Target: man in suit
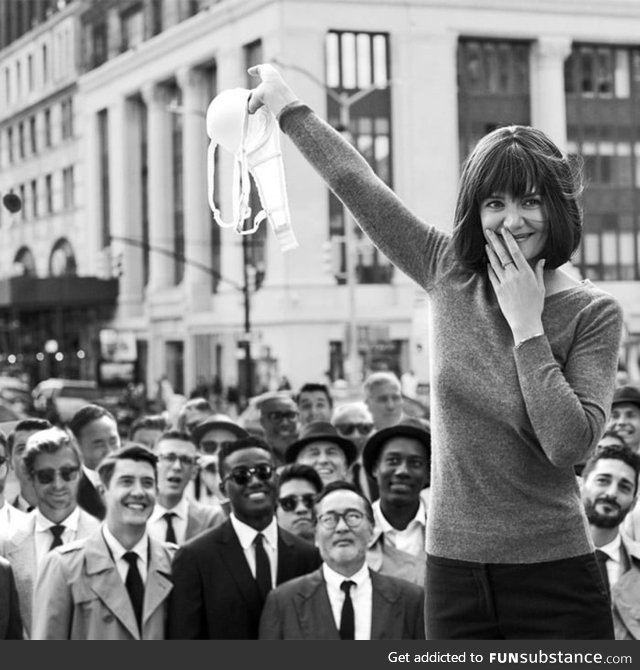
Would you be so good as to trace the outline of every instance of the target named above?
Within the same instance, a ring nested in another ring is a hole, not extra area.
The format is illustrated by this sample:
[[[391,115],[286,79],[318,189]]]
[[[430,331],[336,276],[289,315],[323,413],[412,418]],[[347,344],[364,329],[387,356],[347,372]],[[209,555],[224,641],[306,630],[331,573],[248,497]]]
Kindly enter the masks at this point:
[[[360,640],[383,639],[425,639],[423,610],[424,596],[422,587],[403,580],[371,571],[366,564],[366,551],[373,532],[373,514],[370,503],[352,484],[345,482],[333,482],[326,486],[316,501],[316,542],[324,562],[320,570],[292,580],[275,589],[268,595],[260,623],[260,639],[351,639]]]
[[[604,586],[609,592],[611,600],[615,635],[616,639],[640,639],[640,619],[638,615],[640,599],[640,544],[629,539],[620,532],[621,523],[638,502],[638,479],[640,471],[640,456],[627,446],[611,445],[599,447],[587,462],[582,473],[582,498],[589,523]]]
[[[58,427],[36,432],[28,439],[23,458],[24,465],[36,497],[37,508],[26,516],[23,523],[12,531],[4,541],[0,540],[0,553],[12,563],[20,602],[21,615],[26,637],[31,635],[32,613],[34,584],[46,556],[51,550],[87,536],[98,527],[99,521],[79,508],[77,504],[77,493],[81,460],[79,449],[72,436]]]
[[[217,526],[225,520],[226,516],[220,507],[201,504],[184,496],[184,491],[195,474],[197,469],[198,452],[189,434],[176,430],[164,431],[156,443],[155,452],[158,458],[158,494],[154,510],[148,522],[149,534],[159,540],[171,542],[180,545],[210,528]]]
[[[427,509],[421,494],[430,481],[431,435],[418,419],[406,418],[403,422],[378,431],[368,439],[362,455],[364,468],[368,475],[375,478],[380,497],[372,505],[375,521],[373,535],[368,551],[367,562],[372,569],[381,573],[405,579],[423,587],[426,567],[426,533]]]
[[[98,468],[106,509],[105,522],[88,537],[51,553],[46,557],[36,584],[35,597],[38,607],[34,614],[32,639],[115,640],[164,640],[166,617],[166,606],[171,588],[171,560],[177,545],[159,542],[147,534],[147,522],[153,510],[157,490],[156,455],[144,447],[133,444],[107,455]]]
[[[101,520],[105,518],[105,505],[98,491],[100,480],[97,471],[98,464],[110,453],[119,448],[121,444],[116,420],[109,411],[95,404],[87,404],[76,412],[69,423],[69,427],[79,444],[83,457],[83,464],[78,491],[78,504],[89,513]]]
[[[33,510],[37,503],[31,482],[24,467],[23,456],[28,439],[33,433],[53,427],[49,420],[38,418],[26,418],[17,423],[7,437],[7,447],[12,469],[20,486],[20,491],[11,502],[12,506],[24,512],[29,512]]]
[[[5,558],[0,558],[0,640],[15,639],[23,639],[23,628],[20,613],[18,597],[15,581],[10,563]]]
[[[319,551],[308,543],[277,527],[275,516],[275,473],[272,453],[267,443],[254,435],[226,444],[221,448],[220,461],[223,491],[230,501],[231,517],[220,526],[188,542],[177,551],[173,567],[174,588],[170,599],[168,637],[172,639],[257,639],[259,619],[267,592],[275,585],[314,570],[320,563]]]

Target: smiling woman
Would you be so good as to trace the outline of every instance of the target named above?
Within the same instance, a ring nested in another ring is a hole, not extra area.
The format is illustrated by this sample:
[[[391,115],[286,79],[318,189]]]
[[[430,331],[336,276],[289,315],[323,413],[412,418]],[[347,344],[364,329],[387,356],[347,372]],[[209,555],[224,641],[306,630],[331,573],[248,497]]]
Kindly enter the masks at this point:
[[[280,127],[341,200],[382,253],[429,294],[431,309],[431,385],[432,455],[431,491],[427,536],[426,618],[427,638],[600,639],[613,637],[610,607],[601,583],[572,468],[598,443],[611,404],[622,325],[622,309],[612,297],[589,282],[578,282],[561,268],[577,249],[582,235],[581,184],[576,165],[540,130],[523,126],[500,127],[482,138],[463,166],[451,236],[418,218],[377,176],[355,148],[304,105],[271,65],[259,65],[248,71],[259,79],[248,104],[251,112],[265,105],[279,118]],[[476,608],[478,583],[484,599]]]

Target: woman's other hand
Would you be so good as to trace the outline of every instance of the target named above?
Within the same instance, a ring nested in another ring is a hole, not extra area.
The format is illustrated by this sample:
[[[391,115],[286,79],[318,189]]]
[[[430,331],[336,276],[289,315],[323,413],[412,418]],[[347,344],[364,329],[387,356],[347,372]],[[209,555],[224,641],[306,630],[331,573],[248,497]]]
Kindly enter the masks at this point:
[[[259,77],[261,81],[251,94],[248,105],[248,110],[251,115],[263,105],[265,106],[277,117],[281,110],[287,105],[298,100],[297,96],[286,83],[276,68],[269,64],[259,64],[248,69],[249,75]]]
[[[486,231],[487,240],[486,251],[489,260],[488,269],[489,278],[496,294],[499,305],[513,333],[514,343],[543,332],[541,317],[544,305],[545,287],[543,274],[545,259],[537,261],[534,270],[528,263],[510,231],[504,227],[501,237],[491,230]]]

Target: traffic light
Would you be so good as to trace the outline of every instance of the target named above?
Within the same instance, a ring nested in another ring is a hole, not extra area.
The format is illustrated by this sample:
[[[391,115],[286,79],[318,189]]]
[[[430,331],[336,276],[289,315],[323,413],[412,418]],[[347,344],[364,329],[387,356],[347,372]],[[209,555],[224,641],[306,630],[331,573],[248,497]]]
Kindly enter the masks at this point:
[[[343,240],[342,236],[332,236],[330,239],[324,242],[322,251],[323,257],[323,265],[325,273],[330,275],[337,276],[342,274],[343,248]]]

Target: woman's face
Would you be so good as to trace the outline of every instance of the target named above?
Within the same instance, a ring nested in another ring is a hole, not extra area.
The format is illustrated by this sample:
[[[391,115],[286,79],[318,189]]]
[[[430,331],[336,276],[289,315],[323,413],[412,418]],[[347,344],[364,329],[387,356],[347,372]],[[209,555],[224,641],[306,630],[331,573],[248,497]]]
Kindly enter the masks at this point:
[[[541,196],[534,192],[529,194],[515,198],[506,193],[495,193],[481,201],[479,209],[483,231],[489,229],[501,236],[504,227],[509,230],[518,244],[521,251],[527,261],[532,262],[539,259],[545,247],[548,235],[548,222]]]

